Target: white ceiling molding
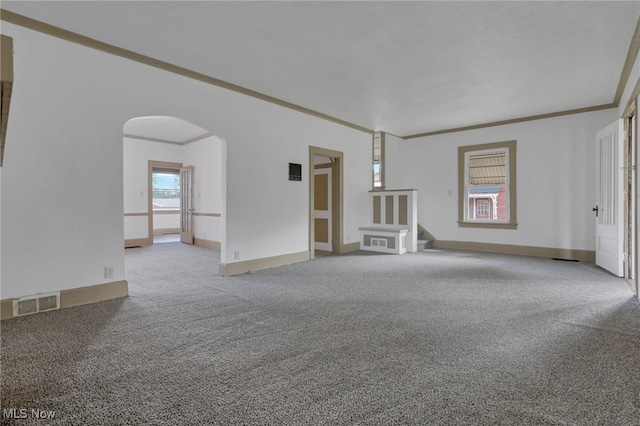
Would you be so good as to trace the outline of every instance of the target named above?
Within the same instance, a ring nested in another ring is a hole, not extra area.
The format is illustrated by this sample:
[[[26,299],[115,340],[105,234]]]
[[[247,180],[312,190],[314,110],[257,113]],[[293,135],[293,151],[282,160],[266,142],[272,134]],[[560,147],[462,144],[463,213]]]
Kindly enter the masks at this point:
[[[147,116],[134,118],[126,122],[124,126],[123,137],[133,139],[172,144],[184,145],[198,141],[213,136],[209,131],[185,120],[177,117],[161,116]]]

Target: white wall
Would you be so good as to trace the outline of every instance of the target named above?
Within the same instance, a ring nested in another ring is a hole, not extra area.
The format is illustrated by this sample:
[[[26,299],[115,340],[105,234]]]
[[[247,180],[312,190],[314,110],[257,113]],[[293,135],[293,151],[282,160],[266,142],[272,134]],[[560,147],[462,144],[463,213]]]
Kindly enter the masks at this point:
[[[193,184],[194,188],[194,209],[196,213],[208,215],[213,214],[222,214],[222,141],[217,137],[213,136],[184,146],[183,157],[184,166],[194,166]],[[194,237],[217,242],[221,241],[222,233],[222,217],[217,217],[195,215],[193,219],[193,225]]]
[[[176,212],[172,214],[163,214],[153,213],[153,228],[155,234],[158,230],[161,234],[163,230],[170,230],[174,231],[180,228],[180,216],[179,212]]]
[[[618,116],[622,117],[628,104],[634,89],[635,89],[636,85],[640,79],[640,54],[636,59],[633,67],[624,90],[621,99],[618,109]]]
[[[592,210],[594,204],[595,132],[617,119],[617,109],[600,111],[560,117],[401,141],[392,137],[386,140],[386,182],[388,188],[418,188],[418,222],[440,240],[482,242],[544,247],[593,250],[595,245],[594,220]],[[457,187],[458,183],[457,156],[458,146],[504,141],[517,140],[517,230],[462,228],[457,226],[458,212]]]
[[[367,192],[370,188],[371,135],[243,95],[41,34],[3,21],[1,31],[14,39],[15,80],[2,181],[2,297],[6,298],[91,285],[124,279],[123,168],[123,124],[131,118],[150,115],[164,115],[181,117],[211,131],[222,138],[222,216],[227,221],[222,236],[222,263],[235,261],[227,253],[239,252],[241,261],[308,250],[308,172],[301,183],[288,181],[288,162],[299,162],[308,170],[308,145],[343,151],[345,160],[345,243],[357,241],[358,228],[366,219]],[[114,279],[104,279],[104,266],[114,266]]]
[[[249,135],[254,130],[247,126],[238,129],[235,139],[244,143],[232,143],[226,133],[228,156],[241,159],[234,168],[227,164],[227,208],[235,213],[227,212],[227,235],[234,235],[233,241],[227,240],[227,261],[231,262],[235,251],[240,253],[240,260],[268,257],[277,254],[268,247],[278,247],[281,254],[302,252],[309,249],[308,237],[309,217],[309,145],[344,152],[344,243],[357,242],[359,237],[358,229],[367,220],[367,198],[371,183],[370,176],[371,135],[297,113],[291,110],[280,109],[275,121],[259,115],[255,108],[264,106],[256,101],[244,111],[248,116],[257,118],[262,125],[269,127],[273,126],[273,131],[260,135]],[[290,162],[303,164],[303,182],[288,181],[288,166]]]

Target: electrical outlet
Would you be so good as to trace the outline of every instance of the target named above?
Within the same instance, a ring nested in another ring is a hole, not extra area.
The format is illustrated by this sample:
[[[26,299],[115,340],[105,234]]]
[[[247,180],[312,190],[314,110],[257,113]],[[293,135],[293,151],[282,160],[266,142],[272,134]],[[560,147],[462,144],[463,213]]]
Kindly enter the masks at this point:
[[[203,235],[203,239],[206,239],[207,234],[205,232]]]
[[[240,252],[238,251],[234,251],[234,260],[239,260],[240,258]]]
[[[113,266],[105,266],[104,271],[104,278],[113,278]]]

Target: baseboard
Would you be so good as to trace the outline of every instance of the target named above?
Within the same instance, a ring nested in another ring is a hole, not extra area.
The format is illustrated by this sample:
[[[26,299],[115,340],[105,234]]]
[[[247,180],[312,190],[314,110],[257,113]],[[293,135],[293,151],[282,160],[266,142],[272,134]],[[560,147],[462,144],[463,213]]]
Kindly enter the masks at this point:
[[[124,248],[141,247],[146,247],[152,244],[149,238],[139,238],[137,239],[126,239],[124,242]]]
[[[257,271],[291,264],[309,260],[310,258],[310,251],[304,251],[302,252],[294,253],[265,258],[256,259],[226,264],[220,264],[220,274],[226,276],[237,275],[249,272]]]
[[[343,244],[341,248],[341,250],[340,254],[344,254],[354,252],[359,250],[360,248],[360,242],[355,242],[353,243]]]
[[[153,234],[156,235],[176,234],[180,234],[181,230],[180,228],[158,228],[153,230]]]
[[[506,254],[511,254],[536,257],[564,259],[591,262],[595,262],[595,251],[587,250],[570,249],[514,245],[477,242],[453,241],[434,240],[433,243],[434,248],[465,250]]]
[[[194,238],[194,245],[200,247],[208,248],[220,251],[221,249],[221,242],[217,241],[210,240],[197,238]]]
[[[61,291],[60,302],[61,308],[67,308],[76,306],[104,301],[116,298],[128,296],[128,282],[125,280],[108,283],[83,287]]]
[[[100,302],[117,298],[128,296],[128,282],[125,280],[65,290],[60,290],[60,309]],[[3,320],[13,318],[13,299],[4,299],[0,301],[0,319]]]
[[[13,317],[13,300],[11,299],[3,299],[5,300],[0,300],[0,320],[3,320],[8,319]]]

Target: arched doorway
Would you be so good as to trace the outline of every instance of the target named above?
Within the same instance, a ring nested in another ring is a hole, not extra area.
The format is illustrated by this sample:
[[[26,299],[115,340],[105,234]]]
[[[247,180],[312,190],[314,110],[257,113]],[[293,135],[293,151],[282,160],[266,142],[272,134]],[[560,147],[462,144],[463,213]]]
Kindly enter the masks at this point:
[[[180,232],[186,222],[193,235],[191,242],[207,247],[220,249],[222,232],[222,140],[208,130],[181,118],[164,116],[147,116],[130,119],[123,127],[124,238],[126,247],[153,245],[154,237]],[[189,168],[192,175],[187,183],[181,169]],[[183,188],[188,183],[189,188]],[[185,206],[185,201],[191,205]]]

